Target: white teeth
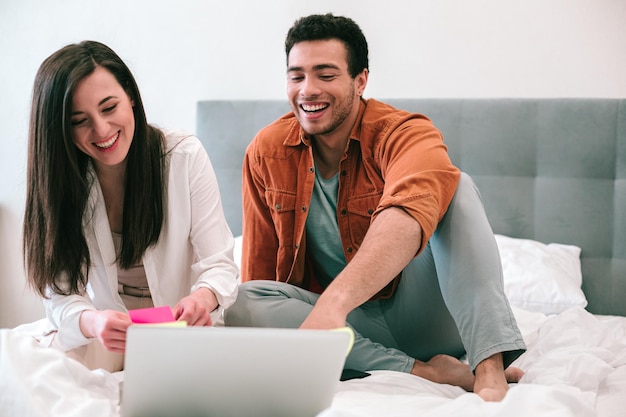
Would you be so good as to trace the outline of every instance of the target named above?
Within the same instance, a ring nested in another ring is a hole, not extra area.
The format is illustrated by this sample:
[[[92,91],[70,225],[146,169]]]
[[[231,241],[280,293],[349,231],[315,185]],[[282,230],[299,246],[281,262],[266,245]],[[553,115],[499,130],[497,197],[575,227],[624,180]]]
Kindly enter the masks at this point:
[[[117,140],[119,137],[119,131],[117,134],[110,139],[106,141],[97,143],[93,143],[98,147],[104,149],[110,148]]]
[[[301,107],[304,111],[309,112],[313,112],[321,110],[327,107],[327,105],[325,104],[320,104],[312,105],[302,104]]]

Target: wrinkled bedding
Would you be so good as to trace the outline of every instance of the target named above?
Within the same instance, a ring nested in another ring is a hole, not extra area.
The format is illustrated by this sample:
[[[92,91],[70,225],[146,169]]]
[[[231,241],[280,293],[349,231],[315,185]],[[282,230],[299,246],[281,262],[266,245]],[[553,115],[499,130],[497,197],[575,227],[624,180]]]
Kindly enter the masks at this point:
[[[514,309],[529,348],[513,365],[527,371],[519,384],[512,384],[508,394],[501,403],[485,403],[476,395],[455,387],[437,384],[405,374],[383,371],[375,371],[370,379],[349,381],[340,384],[331,410],[325,412],[324,417],[382,416],[482,416],[530,416],[615,417],[625,415],[626,399],[626,317],[593,316],[581,308],[576,308],[551,316]]]
[[[593,315],[581,308],[571,308],[559,314],[548,315],[513,308],[529,349],[513,364],[526,372],[519,384],[512,384],[506,397],[501,403],[486,403],[476,395],[452,386],[436,384],[414,376],[390,371],[373,371],[370,377],[338,383],[332,407],[321,413],[319,417],[448,416],[533,416],[612,417],[624,415],[626,404],[626,317]],[[0,330],[0,416],[40,417],[119,416],[119,387],[124,372],[112,374],[102,370],[90,371],[57,350],[40,347],[36,340],[21,328]]]

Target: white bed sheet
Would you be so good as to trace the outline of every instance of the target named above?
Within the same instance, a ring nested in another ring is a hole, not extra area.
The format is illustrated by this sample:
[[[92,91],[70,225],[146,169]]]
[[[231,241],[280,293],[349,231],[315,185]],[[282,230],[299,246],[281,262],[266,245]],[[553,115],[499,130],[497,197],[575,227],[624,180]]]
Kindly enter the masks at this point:
[[[525,417],[529,416],[616,417],[626,415],[626,317],[593,316],[581,308],[574,308],[553,317],[514,309],[529,348],[513,365],[527,371],[519,384],[511,384],[511,388],[503,401],[499,403],[486,403],[476,395],[455,387],[436,384],[410,375],[386,371],[375,371],[370,378],[349,381],[340,384],[332,408],[324,413],[324,417],[411,416],[437,417],[462,416],[490,416]]]
[[[504,400],[499,403],[486,403],[476,395],[456,387],[438,384],[406,374],[388,371],[373,371],[371,377],[339,383],[332,407],[321,413],[320,417],[418,416],[437,417],[463,416],[552,417],[557,416],[588,417],[614,417],[626,415],[626,317],[592,315],[581,308],[573,308],[552,317],[514,308],[519,325],[530,349],[513,364],[527,371],[519,384],[513,384]],[[0,416],[43,417],[119,416],[119,383],[124,373],[112,374],[101,370],[91,371],[57,351],[40,347],[32,337],[21,330],[0,330]]]

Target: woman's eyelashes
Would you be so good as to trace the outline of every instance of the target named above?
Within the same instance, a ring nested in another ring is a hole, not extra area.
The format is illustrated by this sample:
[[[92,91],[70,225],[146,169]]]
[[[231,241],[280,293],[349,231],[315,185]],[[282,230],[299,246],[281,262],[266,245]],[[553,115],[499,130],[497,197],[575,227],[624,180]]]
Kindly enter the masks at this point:
[[[86,124],[88,120],[88,118],[81,118],[79,119],[72,119],[71,121],[71,125],[74,126],[81,126]],[[101,111],[104,114],[109,114],[116,110],[118,104],[116,103],[103,108]]]

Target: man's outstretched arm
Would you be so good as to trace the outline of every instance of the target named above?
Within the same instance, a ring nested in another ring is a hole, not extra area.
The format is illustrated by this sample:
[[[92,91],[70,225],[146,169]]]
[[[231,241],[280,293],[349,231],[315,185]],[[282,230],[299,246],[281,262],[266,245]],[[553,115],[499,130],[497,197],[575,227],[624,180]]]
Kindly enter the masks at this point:
[[[322,329],[336,328],[345,326],[347,316],[351,311],[370,299],[396,277],[417,254],[421,240],[422,231],[419,223],[401,208],[391,207],[380,212],[371,225],[358,252],[343,270],[324,291],[306,320],[302,323],[301,328]]]

